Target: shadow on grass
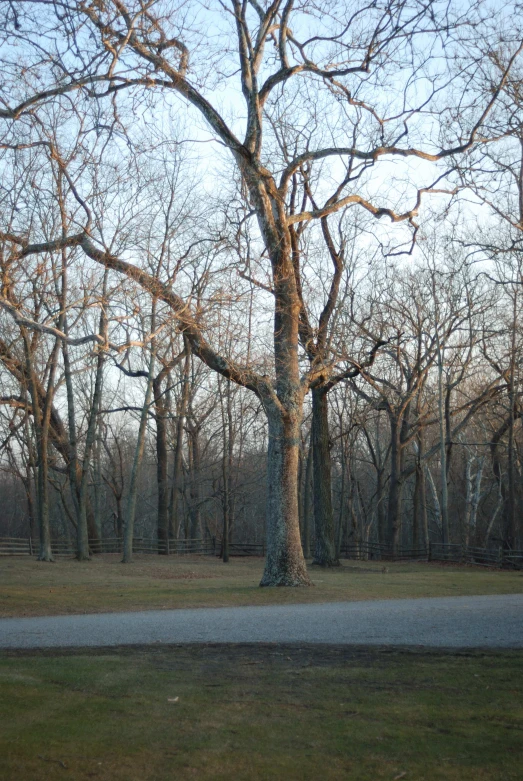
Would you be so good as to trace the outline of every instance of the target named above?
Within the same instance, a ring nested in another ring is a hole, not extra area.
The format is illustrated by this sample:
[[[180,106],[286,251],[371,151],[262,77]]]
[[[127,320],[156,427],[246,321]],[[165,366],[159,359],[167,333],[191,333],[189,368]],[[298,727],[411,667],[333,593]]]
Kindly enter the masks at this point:
[[[0,777],[6,781],[98,778],[119,781],[165,781],[173,779],[351,779],[369,781],[376,779],[493,779],[520,779],[523,756],[523,652],[445,651],[337,646],[263,644],[259,645],[205,645],[3,652],[0,656],[0,718],[2,723]]]

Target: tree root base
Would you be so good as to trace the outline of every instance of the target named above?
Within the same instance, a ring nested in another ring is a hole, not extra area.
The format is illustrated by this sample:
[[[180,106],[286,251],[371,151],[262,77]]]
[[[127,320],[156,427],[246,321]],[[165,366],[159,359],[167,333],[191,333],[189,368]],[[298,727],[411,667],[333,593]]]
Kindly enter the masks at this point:
[[[313,587],[314,585],[310,580],[307,574],[303,575],[291,575],[288,573],[282,575],[272,576],[265,573],[259,585],[261,587]]]

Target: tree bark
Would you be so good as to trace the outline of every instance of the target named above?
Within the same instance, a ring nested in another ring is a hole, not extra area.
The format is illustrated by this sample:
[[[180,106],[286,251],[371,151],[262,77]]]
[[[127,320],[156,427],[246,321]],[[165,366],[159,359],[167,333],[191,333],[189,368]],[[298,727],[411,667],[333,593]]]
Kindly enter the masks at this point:
[[[268,414],[269,423],[267,521],[267,555],[264,574],[260,586],[290,586],[311,585],[303,555],[300,538],[298,504],[298,487],[297,483],[299,451],[300,418],[283,415],[277,410],[271,410]]]

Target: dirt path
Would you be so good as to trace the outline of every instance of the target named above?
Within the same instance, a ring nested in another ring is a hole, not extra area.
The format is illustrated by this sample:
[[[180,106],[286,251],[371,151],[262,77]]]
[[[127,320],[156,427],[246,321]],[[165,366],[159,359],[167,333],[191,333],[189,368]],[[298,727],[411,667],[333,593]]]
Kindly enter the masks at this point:
[[[523,595],[506,595],[298,605],[159,611],[31,618],[0,619],[0,648],[95,647],[165,643],[321,643],[351,645],[379,645],[462,648],[523,648]]]

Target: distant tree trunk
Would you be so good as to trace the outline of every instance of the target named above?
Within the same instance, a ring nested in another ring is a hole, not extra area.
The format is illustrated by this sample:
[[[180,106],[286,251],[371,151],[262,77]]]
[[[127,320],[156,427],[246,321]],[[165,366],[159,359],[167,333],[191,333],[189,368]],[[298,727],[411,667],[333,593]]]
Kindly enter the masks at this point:
[[[440,504],[441,518],[442,544],[447,545],[449,542],[448,492],[447,447],[447,436],[446,432],[443,391],[443,353],[439,341],[438,330],[436,327],[436,332],[438,355],[438,408],[439,430],[441,485],[441,500]]]
[[[97,412],[98,416],[96,426],[97,431],[95,437],[93,452],[92,466],[94,497],[94,522],[97,532],[97,537],[101,540],[102,536],[103,518],[103,512],[102,479],[101,474],[102,470],[101,465],[101,447],[100,424],[101,422],[100,415],[102,394],[100,394],[100,401]],[[99,547],[93,542],[96,552],[101,552],[101,547]]]
[[[117,493],[119,494],[115,494],[116,508],[116,535],[119,539],[122,538],[124,529],[124,517],[122,507],[122,497],[121,493]]]
[[[37,526],[35,517],[34,506],[32,491],[32,482],[29,470],[27,470],[27,475],[22,478],[26,495],[29,536],[33,539],[35,538],[37,531]]]
[[[201,473],[200,440],[200,426],[193,424],[189,426],[189,439],[190,443],[189,454],[189,494],[190,498],[189,505],[189,523],[186,536],[191,539],[199,539],[201,535],[200,487]]]
[[[222,417],[223,442],[222,465],[223,497],[222,505],[223,511],[222,557],[226,564],[229,560],[229,549],[233,518],[233,496],[232,485],[233,463],[234,437],[231,390],[230,383],[226,383],[225,394],[222,390],[223,380],[219,380]]]
[[[141,413],[136,445],[130,480],[125,519],[123,563],[131,563],[133,559],[133,545],[138,483],[145,444],[145,437],[150,404],[151,403],[155,358],[155,341],[154,338],[151,342],[151,350],[145,396]],[[151,333],[155,332],[155,301],[153,301],[153,311],[151,319]]]
[[[110,489],[114,497],[116,505],[116,511],[114,514],[114,531],[117,538],[121,539],[123,535],[124,525],[124,519],[122,507],[122,497],[124,489],[123,470],[123,461],[121,448],[119,443],[115,441],[115,445],[118,455],[118,466],[115,462],[113,452],[104,438],[103,445],[111,466],[111,473],[110,477],[103,476],[103,480]],[[120,473],[118,478],[117,471]]]
[[[498,428],[492,436],[490,443],[490,451],[492,463],[492,468],[494,476],[498,485],[499,494],[502,501],[501,506],[503,510],[503,523],[502,530],[504,545],[508,545],[507,538],[507,531],[509,528],[509,522],[510,516],[507,511],[507,507],[510,502],[508,494],[508,488],[503,478],[503,474],[499,450],[500,443],[503,437],[510,429],[514,424],[514,417],[519,419],[523,414],[523,410],[512,408],[504,422]],[[493,525],[494,517],[489,525],[489,529],[486,536],[490,535]],[[497,517],[497,510],[494,516]]]
[[[436,525],[437,529],[439,533],[439,537],[441,538],[441,513],[439,499],[437,489],[429,467],[425,466],[425,472],[426,478],[428,482],[434,505],[434,510]]]
[[[38,560],[49,562],[54,560],[51,549],[51,542],[49,520],[48,465],[48,448],[50,419],[59,344],[58,340],[55,341],[49,361],[50,368],[43,409],[40,405],[40,397],[33,362],[32,345],[26,330],[22,328],[26,366],[26,375],[29,379],[29,388],[31,399],[36,438],[37,468],[37,511],[39,534],[39,551]]]
[[[91,458],[98,426],[98,414],[101,407],[103,372],[105,357],[103,351],[99,346],[97,356],[94,389],[89,411],[85,445],[82,464],[78,457],[75,406],[73,384],[73,375],[67,342],[63,341],[62,346],[68,417],[68,472],[72,498],[76,516],[77,557],[78,561],[89,560],[89,538],[93,541],[94,547],[100,540],[100,530],[98,520],[90,504],[88,490],[88,480],[90,472]],[[68,275],[67,258],[65,250],[62,254],[62,263],[61,276],[62,282],[61,299],[63,312],[62,319],[62,330],[68,335],[68,322],[66,314],[67,280]],[[107,339],[107,316],[105,311],[108,274],[107,269],[104,273],[102,288],[102,303],[98,333],[103,339]]]
[[[412,546],[416,551],[419,547],[420,508],[421,500],[421,475],[423,471],[418,461],[416,465],[413,499],[413,514],[412,537]]]
[[[470,543],[471,521],[472,497],[471,457],[467,453],[465,468],[465,502],[464,525],[463,533],[464,543],[467,548]]]
[[[401,475],[402,471],[402,453],[398,421],[393,414],[389,415],[391,432],[391,443],[389,491],[387,527],[388,537],[387,541],[394,555],[397,553],[400,541],[401,527],[401,511],[402,489]]]
[[[178,405],[176,427],[175,449],[169,513],[169,536],[174,539],[178,538],[180,524],[178,496],[181,484],[184,428],[184,424],[190,393],[190,385],[189,380],[191,365],[191,352],[189,343],[185,340],[185,346],[186,352],[182,375],[182,391],[180,400]]]
[[[303,522],[303,530],[302,534],[303,542],[303,553],[305,558],[310,558],[311,528],[311,521],[313,505],[312,494],[313,453],[312,440],[312,432],[309,441],[309,447],[306,462],[303,496],[303,510],[302,514]]]
[[[355,550],[355,558],[359,558],[361,550],[361,543],[360,526],[357,514],[355,508],[355,500],[356,492],[355,488],[356,484],[356,480],[352,469],[350,466],[350,489],[348,497],[348,513],[350,521],[351,536]]]
[[[158,553],[166,555],[168,551],[169,523],[169,503],[168,470],[167,425],[167,408],[162,393],[162,382],[164,375],[163,370],[153,381],[153,392],[155,407],[156,436],[157,472],[158,498],[157,523],[158,547]]]
[[[423,463],[424,451],[424,443],[423,430],[420,428],[415,440],[415,451],[416,465],[413,510],[413,548],[418,549],[423,545],[428,551],[428,524],[426,494],[426,486],[425,471]]]
[[[376,501],[377,529],[378,543],[386,545],[388,541],[387,524],[387,514],[385,496],[385,467],[381,453],[382,439],[380,409],[377,413],[374,442],[371,437],[367,428],[363,425],[363,432],[367,441],[373,465],[376,472]]]
[[[518,301],[517,288],[513,293],[513,312],[511,340],[511,349],[509,379],[509,421],[507,451],[507,485],[503,537],[503,547],[508,550],[515,549],[517,538],[517,521],[516,517],[515,456],[514,432],[517,409],[515,380],[516,366],[516,347],[517,309]],[[519,194],[523,197],[523,193]]]
[[[498,482],[498,501],[489,521],[486,529],[483,543],[484,547],[488,547],[489,540],[492,530],[502,508],[503,504],[503,497],[501,489],[501,486]]]
[[[507,551],[516,548],[517,529],[516,510],[515,466],[514,439],[514,414],[511,414],[508,434],[507,451],[507,480],[506,507],[504,520],[503,541],[503,546]],[[513,405],[514,391],[512,388],[511,397],[511,402]]]
[[[340,441],[340,467],[341,477],[338,521],[336,539],[336,557],[340,557],[344,534],[345,520],[345,499],[346,477],[346,448],[343,435]]]
[[[376,489],[377,511],[378,533],[378,539],[381,544],[386,544],[388,539],[387,532],[387,516],[385,494],[384,467],[378,467],[376,471]]]
[[[303,547],[304,519],[304,475],[306,467],[306,460],[304,456],[305,444],[302,436],[300,443],[298,470],[298,503],[299,511],[300,533],[302,541],[302,549]]]
[[[36,539],[38,532],[38,524],[34,506],[33,491],[35,483],[35,457],[33,445],[33,440],[30,428],[29,415],[26,414],[24,420],[25,443],[28,451],[25,467],[25,474],[21,475],[26,494],[27,504],[27,511],[29,526],[29,534],[32,540]],[[24,398],[26,394],[26,389],[22,387],[22,397]]]
[[[227,455],[225,451],[222,456],[222,478],[223,484],[222,507],[223,526],[222,529],[222,559],[225,564],[229,561],[230,515],[230,482],[227,467]]]
[[[420,471],[418,476],[419,482],[419,497],[420,503],[419,507],[420,513],[420,522],[423,545],[428,552],[429,546],[429,537],[428,522],[427,503],[426,480],[426,471],[423,465],[424,451],[424,434],[421,428],[417,436],[418,448],[418,462],[420,467]]]
[[[89,556],[89,549],[87,536],[88,524],[88,485],[90,469],[91,455],[93,450],[98,423],[98,414],[101,404],[103,373],[105,359],[104,350],[98,346],[94,388],[90,408],[85,443],[79,494],[79,512],[77,542],[77,560],[87,560]],[[107,319],[104,305],[102,305],[100,316],[99,333],[103,339],[107,340]],[[107,270],[104,276],[103,294],[105,298],[108,273]],[[94,526],[96,525],[93,515]]]
[[[334,536],[334,524],[331,489],[331,465],[327,393],[321,388],[315,386],[312,390],[312,439],[313,461],[314,508],[315,530],[315,549],[313,563],[323,567],[339,566]]]

